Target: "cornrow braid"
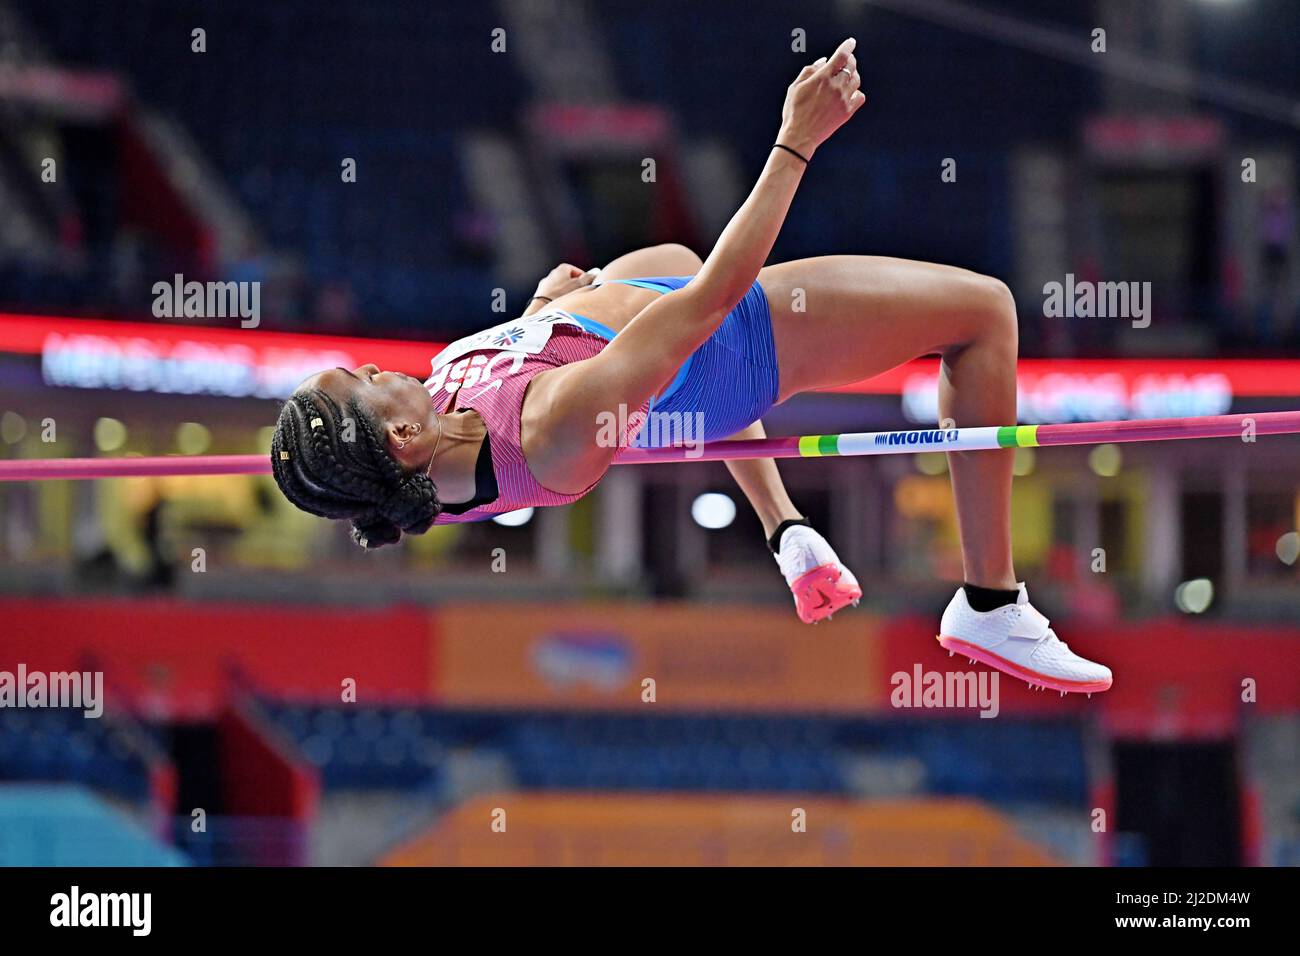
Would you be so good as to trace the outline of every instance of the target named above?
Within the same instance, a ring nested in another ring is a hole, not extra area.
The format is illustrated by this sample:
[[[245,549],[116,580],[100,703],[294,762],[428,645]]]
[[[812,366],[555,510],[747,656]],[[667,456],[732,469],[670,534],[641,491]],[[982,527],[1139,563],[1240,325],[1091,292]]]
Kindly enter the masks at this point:
[[[279,415],[271,448],[272,473],[281,491],[297,507],[316,516],[352,520],[354,540],[366,550],[397,542],[403,533],[422,534],[430,528],[441,510],[435,485],[424,473],[407,473],[389,453],[382,432],[369,413],[353,398],[345,409],[320,389],[300,389],[287,400]]]

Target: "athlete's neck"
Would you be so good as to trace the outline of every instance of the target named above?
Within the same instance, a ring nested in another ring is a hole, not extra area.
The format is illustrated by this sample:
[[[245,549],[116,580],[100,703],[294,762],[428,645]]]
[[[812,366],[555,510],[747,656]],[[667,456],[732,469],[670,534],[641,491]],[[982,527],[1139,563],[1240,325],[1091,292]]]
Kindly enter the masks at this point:
[[[482,418],[472,410],[433,414],[432,430],[436,433],[441,428],[441,439],[435,439],[436,447],[428,474],[438,489],[439,500],[447,504],[457,504],[470,501],[476,493],[475,471],[482,444],[487,432]]]

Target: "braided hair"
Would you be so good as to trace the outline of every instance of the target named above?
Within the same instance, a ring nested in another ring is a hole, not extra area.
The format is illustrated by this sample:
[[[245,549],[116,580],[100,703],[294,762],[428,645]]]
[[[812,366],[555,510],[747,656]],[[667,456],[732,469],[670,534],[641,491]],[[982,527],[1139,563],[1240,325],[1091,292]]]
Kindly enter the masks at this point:
[[[298,508],[321,517],[352,520],[352,538],[367,550],[398,542],[402,533],[421,534],[429,529],[441,510],[435,485],[425,473],[409,473],[389,454],[382,429],[354,397],[344,409],[320,389],[306,388],[295,392],[281,409],[271,447],[272,474],[281,491]]]

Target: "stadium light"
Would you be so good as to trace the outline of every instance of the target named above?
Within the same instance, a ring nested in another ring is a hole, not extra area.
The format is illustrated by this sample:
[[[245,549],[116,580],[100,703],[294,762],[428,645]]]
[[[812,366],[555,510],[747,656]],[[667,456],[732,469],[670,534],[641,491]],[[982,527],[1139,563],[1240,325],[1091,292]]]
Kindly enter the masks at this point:
[[[691,505],[691,514],[696,523],[702,527],[711,530],[719,530],[727,527],[733,523],[737,511],[735,503],[728,495],[721,493],[706,493],[698,496]]]
[[[520,527],[527,524],[533,516],[535,509],[531,507],[525,508],[503,513],[493,517],[492,520],[496,524],[507,527]]]

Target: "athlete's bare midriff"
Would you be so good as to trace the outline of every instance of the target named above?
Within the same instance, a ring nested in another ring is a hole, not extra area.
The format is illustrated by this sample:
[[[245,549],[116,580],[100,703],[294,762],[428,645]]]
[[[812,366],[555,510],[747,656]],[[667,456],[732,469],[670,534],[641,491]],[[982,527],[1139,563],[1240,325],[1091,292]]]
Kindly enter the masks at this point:
[[[595,286],[588,286],[569,293],[548,304],[544,308],[558,308],[581,315],[600,323],[615,332],[620,332],[638,313],[662,294],[655,291],[617,282]]]

